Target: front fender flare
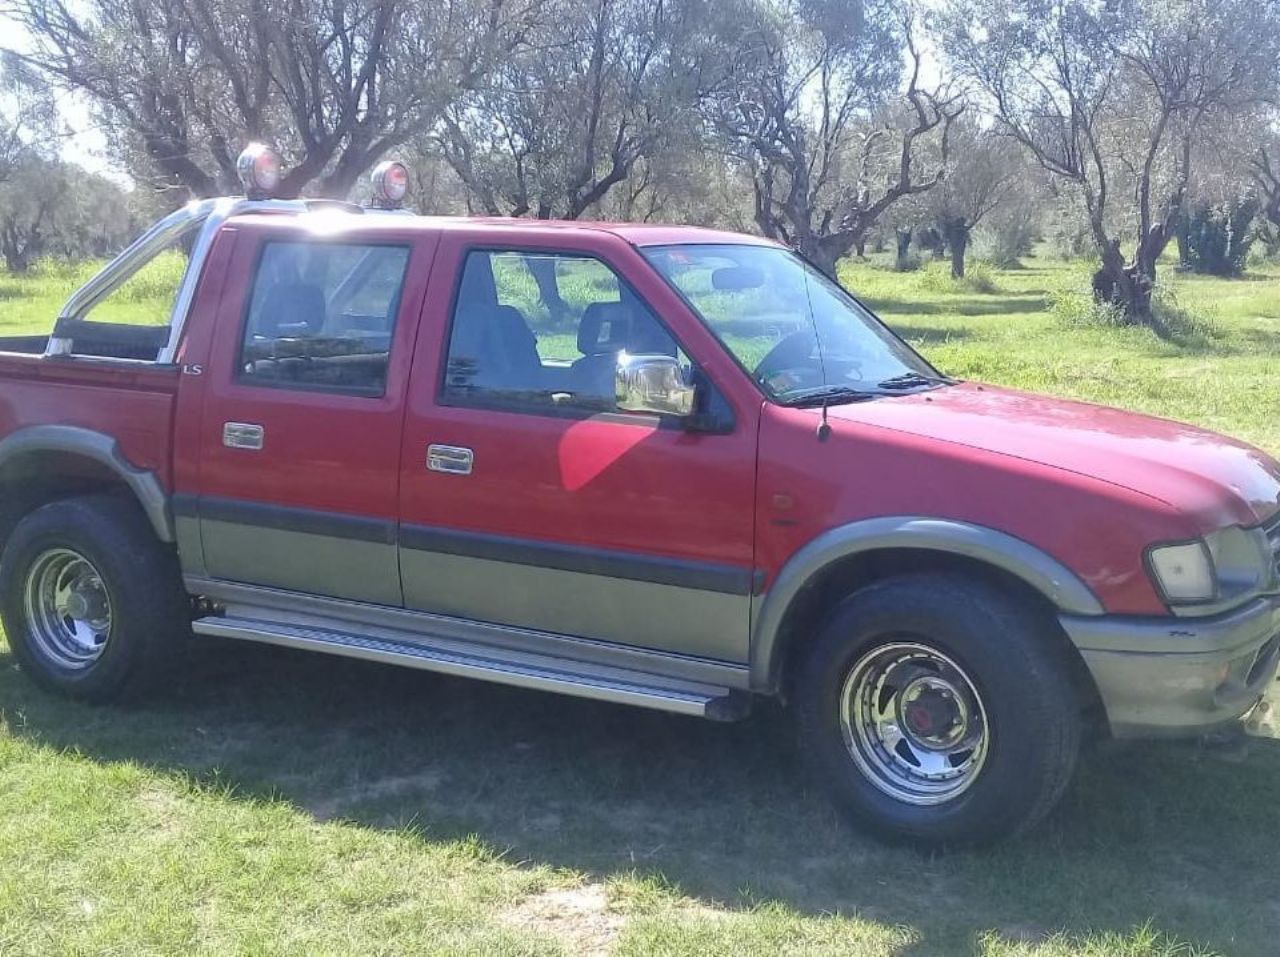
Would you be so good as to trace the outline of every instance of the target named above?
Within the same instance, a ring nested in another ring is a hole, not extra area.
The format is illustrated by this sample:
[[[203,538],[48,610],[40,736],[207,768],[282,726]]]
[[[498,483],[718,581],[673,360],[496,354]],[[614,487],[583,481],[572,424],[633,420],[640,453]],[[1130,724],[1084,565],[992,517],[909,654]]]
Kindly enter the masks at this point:
[[[782,652],[781,627],[792,602],[815,576],[834,562],[861,553],[897,549],[931,550],[975,559],[1018,577],[1044,596],[1062,612],[1078,615],[1100,615],[1105,611],[1095,595],[1079,577],[1059,561],[1028,542],[994,529],[954,520],[907,516],[877,518],[854,522],[829,530],[805,545],[790,558],[764,595],[754,600],[751,652],[751,687],[768,691],[777,687]]]
[[[112,471],[132,492],[150,521],[158,537],[165,542],[174,542],[174,531],[168,496],[154,472],[137,468],[126,458],[115,439],[108,435],[78,426],[56,425],[40,425],[23,428],[0,440],[0,471],[23,457],[45,453],[76,455],[95,461]]]

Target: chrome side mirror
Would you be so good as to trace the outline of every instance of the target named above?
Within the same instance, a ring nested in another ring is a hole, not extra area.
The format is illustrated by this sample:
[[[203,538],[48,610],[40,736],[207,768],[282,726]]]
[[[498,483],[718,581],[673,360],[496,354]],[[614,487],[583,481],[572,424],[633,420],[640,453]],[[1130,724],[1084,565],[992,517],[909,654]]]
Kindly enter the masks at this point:
[[[616,371],[616,403],[620,411],[689,417],[694,411],[696,391],[695,387],[686,383],[682,367],[676,358],[665,355],[630,355],[624,352],[619,355]]]

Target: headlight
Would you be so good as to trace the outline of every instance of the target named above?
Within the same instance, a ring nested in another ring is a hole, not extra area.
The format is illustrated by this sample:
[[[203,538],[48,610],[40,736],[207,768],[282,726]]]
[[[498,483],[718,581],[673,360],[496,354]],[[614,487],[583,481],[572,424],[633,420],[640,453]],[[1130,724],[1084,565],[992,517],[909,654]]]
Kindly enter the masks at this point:
[[[1261,528],[1246,529],[1231,526],[1207,536],[1206,540],[1216,572],[1221,598],[1231,598],[1258,591],[1271,584],[1273,575],[1273,560],[1269,541]]]
[[[1272,584],[1273,568],[1270,546],[1263,530],[1232,527],[1209,534],[1204,540],[1154,547],[1148,553],[1152,574],[1166,601],[1172,604],[1229,601],[1255,593]]]

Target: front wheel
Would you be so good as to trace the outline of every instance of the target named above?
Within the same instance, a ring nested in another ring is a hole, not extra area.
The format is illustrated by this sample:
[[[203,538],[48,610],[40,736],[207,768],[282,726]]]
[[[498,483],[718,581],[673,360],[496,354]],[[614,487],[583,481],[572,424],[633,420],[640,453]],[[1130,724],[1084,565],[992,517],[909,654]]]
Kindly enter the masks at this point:
[[[954,575],[896,577],[861,589],[837,606],[792,675],[791,695],[804,754],[844,807],[860,822],[879,834],[929,847],[973,846],[1027,830],[1045,816],[1059,799],[1073,772],[1081,735],[1079,707],[1070,678],[1068,651],[1037,610],[981,581]]]

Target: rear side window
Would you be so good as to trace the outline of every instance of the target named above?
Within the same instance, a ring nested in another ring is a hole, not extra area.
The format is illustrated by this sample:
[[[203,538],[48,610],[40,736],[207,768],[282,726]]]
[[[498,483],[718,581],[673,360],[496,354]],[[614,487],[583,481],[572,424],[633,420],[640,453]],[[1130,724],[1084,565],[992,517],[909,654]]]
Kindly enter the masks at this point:
[[[242,382],[266,386],[378,396],[385,392],[390,349],[410,252],[406,246],[283,242],[270,242],[263,249],[252,290],[240,356],[239,378]]]

